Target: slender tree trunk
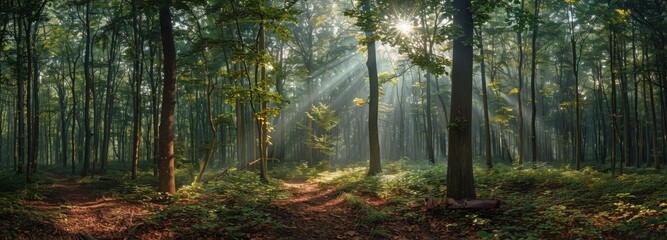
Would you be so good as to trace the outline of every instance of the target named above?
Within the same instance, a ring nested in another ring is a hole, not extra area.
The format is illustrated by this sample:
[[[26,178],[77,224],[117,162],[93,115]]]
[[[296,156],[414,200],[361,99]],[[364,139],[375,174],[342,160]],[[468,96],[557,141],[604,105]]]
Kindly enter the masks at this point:
[[[81,175],[84,177],[88,175],[91,155],[91,143],[92,133],[90,123],[90,110],[91,94],[93,86],[91,73],[92,67],[92,60],[91,56],[92,50],[92,40],[90,28],[90,10],[91,0],[86,0],[85,25],[86,36],[85,45],[84,64],[85,86],[84,113],[84,129],[85,133],[84,148],[84,157]]]
[[[32,111],[28,110],[31,115],[32,121],[29,125],[31,129],[31,137],[29,147],[29,167],[30,173],[27,175],[29,183],[33,182],[32,178],[32,174],[36,172],[37,167],[39,144],[39,124],[40,120],[39,115],[39,77],[38,64],[34,45],[36,41],[37,23],[33,23],[33,16],[30,16],[26,23],[26,48],[28,67],[28,79],[32,79],[32,103],[27,103],[32,105]],[[39,12],[35,12],[34,14],[39,14]]]
[[[162,99],[162,108],[161,113],[159,157],[160,157],[159,185],[158,192],[175,193],[174,155],[174,112],[176,101],[175,85],[176,81],[176,54],[171,19],[171,14],[169,6],[161,6],[159,10],[160,25],[164,60],[164,79]]]
[[[485,154],[486,164],[489,169],[493,169],[493,163],[491,149],[491,137],[489,116],[488,97],[486,78],[485,67],[484,43],[483,38],[483,29],[480,25],[479,30],[479,43],[480,55],[480,66],[482,90],[482,96],[484,116],[484,135]]]
[[[524,56],[524,52],[522,34],[523,28],[517,32],[517,42],[519,50],[519,63],[517,67],[519,83],[517,96],[518,114],[518,125],[519,129],[518,140],[519,140],[518,149],[519,158],[518,163],[521,167],[523,166],[525,149],[525,134],[524,123],[522,93],[523,95],[523,76]],[[525,9],[524,8],[524,0],[521,0],[521,10]]]
[[[649,81],[648,85],[649,87],[648,94],[646,94],[650,100],[651,127],[652,131],[651,136],[651,150],[650,155],[653,159],[655,169],[660,169],[660,161],[658,153],[658,138],[657,131],[658,133],[657,121],[657,117],[655,105],[655,92],[653,87],[653,83],[650,83],[651,79],[645,79],[645,81]],[[644,47],[643,56],[644,63],[646,63],[648,59],[648,47]],[[646,83],[643,84],[646,85]]]
[[[575,156],[576,170],[580,170],[580,167],[582,159],[582,142],[581,129],[580,110],[579,77],[578,70],[577,47],[577,43],[575,37],[574,8],[573,4],[570,4],[569,7],[568,17],[570,26],[570,39],[572,58],[572,67],[575,83],[575,146]]]
[[[28,16],[24,16],[23,24],[25,37],[24,39],[25,63],[26,63],[25,68],[26,72],[25,77],[26,97],[25,101],[26,111],[27,151],[27,161],[25,162],[26,170],[26,183],[32,183],[32,177],[33,141],[34,139],[32,134],[34,125],[32,123],[33,119],[32,88],[32,58],[31,43],[32,45],[31,36],[31,21]],[[26,3],[23,10],[28,11],[31,3]]]
[[[77,108],[76,93],[75,89],[76,77],[76,60],[73,67],[71,66],[69,67],[71,82],[72,80],[71,90],[72,94],[72,111],[71,116],[72,120],[71,147],[71,175],[75,174],[76,166],[75,168],[76,163],[75,158],[76,160],[76,130]]]
[[[616,79],[615,52],[614,48],[615,44],[615,40],[614,31],[610,25],[609,41],[610,61],[611,85],[611,106],[612,138],[611,145],[612,143],[611,164],[611,174],[614,175],[615,173],[617,145],[617,124],[616,117],[617,119],[616,88]]]
[[[151,95],[152,129],[153,147],[152,152],[151,159],[153,163],[153,175],[158,177],[159,167],[159,163],[158,159],[159,151],[158,152],[159,144],[159,126],[158,89],[158,83],[157,79],[160,78],[155,76],[155,64],[154,60],[157,50],[154,42],[151,40],[150,47],[150,68],[149,73],[151,89]]]
[[[14,33],[16,44],[17,63],[15,68],[16,73],[17,91],[17,110],[17,132],[16,134],[17,138],[16,151],[17,161],[16,174],[23,174],[23,167],[25,156],[24,148],[25,146],[25,132],[24,89],[23,60],[22,47],[23,41],[22,37],[23,33],[21,29],[21,24],[23,20],[18,13],[14,13]]]
[[[209,60],[206,51],[202,51],[202,57],[204,61],[204,71],[207,81],[207,99],[207,103],[206,107],[207,113],[208,118],[207,118],[209,127],[211,131],[211,143],[207,149],[207,153],[202,166],[201,167],[198,177],[197,177],[194,182],[201,181],[206,170],[210,160],[215,152],[216,148],[217,136],[217,129],[213,120],[213,116],[212,95],[215,89],[215,84],[213,80],[213,77],[209,71]],[[195,16],[195,20],[199,37],[202,38],[202,31],[200,26],[199,21],[193,13],[192,14],[194,18]]]
[[[108,164],[110,139],[111,122],[113,118],[113,104],[114,98],[112,88],[113,90],[116,69],[114,65],[116,57],[116,47],[118,40],[118,35],[119,27],[114,25],[111,35],[107,64],[107,79],[105,96],[103,133],[101,150],[100,157],[100,170],[102,174],[106,173]]]
[[[631,48],[632,54],[632,69],[634,89],[634,114],[635,118],[634,131],[635,134],[634,137],[637,142],[633,157],[635,160],[635,166],[640,168],[640,163],[643,159],[642,154],[645,143],[642,141],[641,126],[643,125],[639,115],[639,93],[640,95],[639,86],[639,82],[637,78],[637,74],[638,70],[637,66],[636,43],[636,31],[634,21],[632,27],[632,38],[631,42],[632,46]]]
[[[60,135],[59,133],[60,139],[60,162],[62,163],[62,167],[65,168],[67,167],[67,123],[68,121],[66,117],[67,113],[67,107],[65,89],[64,83],[66,78],[65,73],[64,63],[60,63],[62,64],[61,69],[61,80],[57,84],[56,89],[58,96],[58,100],[60,117]]]
[[[432,124],[431,103],[431,88],[432,76],[429,72],[426,75],[426,104],[425,115],[426,121],[425,119],[426,127],[426,144],[428,159],[431,164],[435,164],[435,157],[433,139],[433,135],[434,133]]]
[[[538,150],[537,145],[537,138],[536,121],[537,107],[536,91],[535,87],[536,83],[536,71],[537,65],[536,60],[537,46],[536,42],[538,33],[539,6],[540,0],[534,0],[534,18],[532,24],[532,30],[531,67],[531,103],[532,107],[531,118],[531,134],[530,138],[532,151],[532,160],[533,168],[535,168],[537,163]]]
[[[369,103],[369,121],[368,125],[369,129],[369,152],[370,156],[369,165],[369,170],[366,176],[374,176],[382,172],[380,157],[379,134],[378,126],[379,90],[378,74],[377,69],[376,50],[375,41],[367,41],[368,58],[366,64],[368,69],[369,75],[370,94]],[[364,12],[369,15],[371,11],[371,0],[364,0]],[[365,34],[368,39],[372,39],[374,34],[374,29],[365,29]]]
[[[141,56],[143,51],[141,48],[140,29],[139,14],[138,10],[139,0],[132,0],[132,10],[133,18],[132,22],[133,28],[133,71],[134,95],[133,122],[133,126],[132,165],[132,179],[136,179],[138,170],[139,158],[139,150],[141,130],[141,91],[142,71]]]

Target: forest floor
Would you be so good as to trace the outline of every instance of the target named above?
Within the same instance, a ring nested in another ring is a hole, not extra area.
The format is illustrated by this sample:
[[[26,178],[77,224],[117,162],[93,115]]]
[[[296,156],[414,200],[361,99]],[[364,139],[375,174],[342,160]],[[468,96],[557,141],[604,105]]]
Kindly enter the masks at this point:
[[[316,171],[275,166],[272,174],[275,178],[268,184],[259,183],[256,172],[248,171],[213,171],[200,183],[192,184],[187,171],[177,171],[178,192],[174,195],[158,194],[155,189],[157,182],[151,172],[140,172],[137,180],[132,180],[125,171],[112,172],[102,177],[88,178],[72,177],[62,171],[38,171],[35,184],[25,184],[24,175],[17,175],[9,170],[0,171],[0,239],[309,239],[546,239],[667,239],[667,191],[663,189],[667,182],[667,172],[648,169],[632,169],[632,173],[615,176],[589,168],[579,171],[548,168],[516,170],[501,166],[493,170],[475,168],[477,194],[482,198],[498,199],[503,203],[499,209],[470,210],[430,209],[424,203],[424,197],[443,196],[446,190],[446,168],[442,166],[418,165],[398,162],[387,165],[383,174],[372,178],[365,177],[366,168],[362,166],[343,167],[327,171]]]
[[[426,225],[415,222],[396,221],[391,219],[388,212],[378,211],[386,206],[389,202],[377,197],[366,197],[360,198],[343,192],[335,187],[299,180],[281,181],[277,183],[289,197],[283,198],[275,198],[267,205],[265,217],[276,223],[279,227],[256,227],[256,231],[246,231],[240,235],[212,235],[197,233],[192,233],[191,237],[212,239],[225,238],[258,239],[403,239],[438,239],[448,233],[443,222],[431,216],[431,224]],[[171,227],[160,227],[155,224],[150,224],[149,218],[158,212],[146,210],[152,208],[163,209],[170,205],[152,202],[137,202],[127,201],[121,197],[105,196],[93,190],[88,182],[54,173],[46,173],[51,182],[41,189],[42,195],[36,199],[23,200],[23,204],[32,211],[46,214],[46,218],[23,227],[11,238],[24,239],[173,239],[188,238],[189,234],[177,235]],[[186,223],[181,222],[173,225],[196,225],[198,222],[186,222],[192,219],[185,219]],[[190,206],[195,206],[200,201],[193,201]]]
[[[338,237],[341,239],[347,239],[356,236],[354,225],[349,223],[353,221],[350,217],[350,213],[349,209],[342,207],[344,200],[339,197],[339,193],[332,188],[322,188],[316,184],[299,181],[283,182],[284,188],[290,191],[292,196],[288,199],[276,201],[272,212],[278,221],[285,225],[285,232],[283,236],[288,236],[300,239],[309,239],[314,237],[314,233],[324,238],[329,238]]]
[[[43,197],[39,200],[29,200],[25,201],[26,205],[45,212],[56,212],[57,220],[53,222],[53,227],[60,230],[64,233],[69,233],[59,237],[76,236],[77,238],[88,239],[96,238],[105,239],[121,239],[126,237],[131,229],[141,223],[148,211],[142,210],[142,204],[138,203],[131,203],[117,198],[102,196],[93,192],[74,179],[61,175],[49,174],[53,182],[47,189]]]
[[[302,181],[288,181],[281,184],[292,193],[292,197],[275,202],[275,208],[271,211],[276,220],[287,226],[287,230],[275,233],[267,237],[271,239],[363,239],[373,238],[378,239],[442,239],[442,236],[449,236],[445,222],[431,217],[429,220],[430,224],[401,221],[390,216],[391,212],[382,212],[381,210],[390,204],[386,200],[376,197],[354,197],[331,186],[322,186],[318,184]],[[421,211],[418,207],[413,210]]]

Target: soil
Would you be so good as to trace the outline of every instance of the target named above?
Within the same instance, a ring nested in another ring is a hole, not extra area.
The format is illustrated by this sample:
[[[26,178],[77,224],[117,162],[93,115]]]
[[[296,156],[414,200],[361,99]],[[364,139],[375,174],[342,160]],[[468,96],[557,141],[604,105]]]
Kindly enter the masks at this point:
[[[340,197],[340,193],[332,188],[321,188],[317,184],[304,182],[287,182],[283,183],[284,187],[292,193],[292,197],[288,199],[275,202],[275,209],[272,211],[274,218],[286,226],[284,230],[272,236],[278,239],[351,239],[358,235],[358,228],[355,224],[355,215],[350,208],[344,204],[344,199]]]
[[[425,216],[422,221],[414,221],[398,216],[391,210],[389,220],[378,223],[368,223],[363,221],[365,217],[361,210],[353,208],[346,204],[341,192],[334,188],[319,187],[316,183],[300,182],[283,182],[284,187],[293,194],[291,198],[275,202],[272,212],[274,218],[287,226],[284,230],[266,235],[260,235],[255,239],[349,239],[353,240],[364,239],[465,239],[465,237],[452,234],[448,226],[441,216],[442,212],[429,212],[420,206],[407,207],[417,215]],[[376,197],[361,197],[365,204],[377,209],[381,209],[390,205],[387,201]]]
[[[146,217],[147,212],[141,209],[142,205],[137,203],[130,203],[111,197],[100,196],[87,189],[77,182],[64,176],[57,176],[52,176],[54,182],[49,188],[49,192],[45,194],[43,200],[25,201],[26,205],[45,211],[56,212],[58,217],[53,222],[53,228],[61,230],[58,238],[93,239],[122,239],[129,238],[131,230],[138,225],[142,223],[142,219]],[[39,231],[33,234],[39,234]],[[41,239],[38,235],[36,238]]]
[[[247,239],[352,239],[459,239],[464,236],[452,235],[448,225],[443,221],[441,213],[428,212],[420,207],[410,207],[415,214],[423,216],[422,220],[414,221],[395,215],[394,211],[389,211],[391,215],[388,220],[373,224],[364,223],[364,215],[361,210],[346,204],[341,192],[337,189],[303,181],[290,181],[281,183],[292,195],[287,199],[275,201],[268,210],[273,219],[285,226],[277,229],[266,229],[246,234]],[[51,176],[54,180],[43,200],[26,201],[25,204],[46,212],[56,212],[58,217],[50,224],[42,224],[20,234],[19,239],[173,239],[185,236],[176,236],[171,232],[143,224],[143,219],[147,218],[149,213],[142,209],[142,204],[126,202],[109,196],[100,196],[75,181],[63,176]],[[374,197],[362,197],[364,203],[379,210],[390,205],[385,200]]]

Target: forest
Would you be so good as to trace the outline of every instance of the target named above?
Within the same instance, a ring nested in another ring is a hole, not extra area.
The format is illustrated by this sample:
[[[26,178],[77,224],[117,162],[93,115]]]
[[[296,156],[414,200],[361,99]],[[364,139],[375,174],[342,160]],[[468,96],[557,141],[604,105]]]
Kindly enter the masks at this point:
[[[0,0],[0,238],[5,239],[658,239],[667,239],[667,107],[667,0],[109,0]]]

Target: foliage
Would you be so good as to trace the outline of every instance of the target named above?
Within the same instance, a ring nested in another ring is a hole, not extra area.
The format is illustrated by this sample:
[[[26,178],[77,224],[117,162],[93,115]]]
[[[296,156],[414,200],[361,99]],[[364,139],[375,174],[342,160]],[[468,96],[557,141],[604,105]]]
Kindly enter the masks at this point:
[[[147,222],[156,227],[168,229],[183,237],[208,236],[217,236],[217,238],[230,238],[234,239],[243,238],[243,233],[251,232],[256,230],[281,228],[281,224],[275,221],[267,210],[267,206],[275,199],[281,199],[287,196],[286,192],[276,183],[265,184],[258,182],[256,174],[244,171],[232,171],[215,181],[206,184],[187,187],[179,189],[176,195],[180,196],[177,201],[163,207],[147,208],[155,214]]]
[[[501,209],[475,212],[452,211],[445,214],[445,220],[454,226],[460,226],[462,232],[471,231],[477,237],[488,239],[563,238],[595,238],[601,236],[609,236],[638,239],[653,239],[663,237],[667,234],[667,194],[660,189],[667,183],[667,179],[663,172],[647,172],[627,174],[615,177],[587,168],[582,171],[560,170],[546,166],[538,169],[513,170],[508,166],[500,164],[492,170],[475,167],[475,173],[479,198],[501,199]],[[446,193],[445,167],[441,165],[431,167],[413,162],[399,161],[391,164],[388,171],[383,175],[371,178],[363,178],[363,171],[356,167],[344,168],[334,172],[321,173],[314,181],[324,185],[333,185],[343,192],[348,205],[364,208],[364,198],[382,198],[388,203],[381,208],[372,210],[381,212],[388,211],[395,217],[410,221],[423,221],[419,214],[415,215],[415,209],[406,206],[413,206],[420,203],[424,197],[441,197]]]
[[[320,131],[313,131],[306,142],[308,146],[319,151],[328,157],[334,156],[337,139],[337,137],[331,133],[339,124],[340,120],[335,111],[329,105],[322,103],[318,105],[312,106],[310,111],[307,115],[320,129]]]
[[[351,207],[353,211],[358,212],[357,216],[357,220],[356,224],[362,227],[370,228],[370,232],[374,235],[383,235],[382,227],[381,224],[390,220],[391,214],[388,209],[378,210],[371,206],[365,203],[363,199],[355,195],[351,194],[344,194],[340,197],[343,198],[346,204]]]
[[[40,226],[53,223],[58,212],[50,212],[24,205],[24,200],[40,200],[44,198],[44,194],[47,186],[53,182],[50,178],[40,171],[33,175],[35,183],[29,184],[25,184],[25,175],[18,175],[10,170],[0,171],[0,239],[17,239],[20,235],[25,233],[20,230],[31,229]]]
[[[0,238],[5,239],[16,239],[20,234],[19,229],[28,229],[34,226],[50,223],[55,219],[54,213],[35,209],[24,205],[22,199],[15,194],[2,192],[0,195],[0,217]]]

